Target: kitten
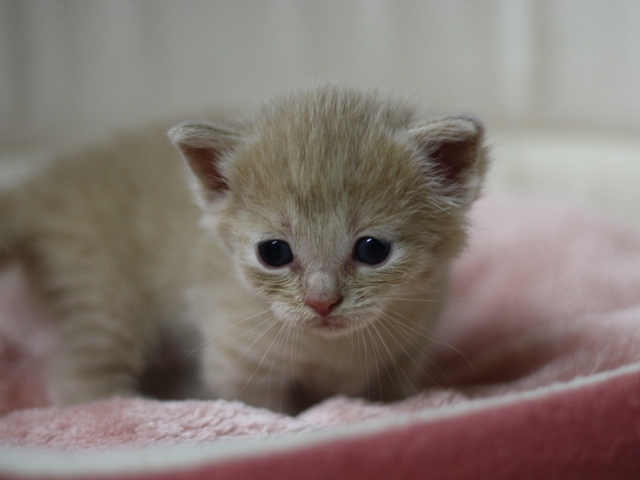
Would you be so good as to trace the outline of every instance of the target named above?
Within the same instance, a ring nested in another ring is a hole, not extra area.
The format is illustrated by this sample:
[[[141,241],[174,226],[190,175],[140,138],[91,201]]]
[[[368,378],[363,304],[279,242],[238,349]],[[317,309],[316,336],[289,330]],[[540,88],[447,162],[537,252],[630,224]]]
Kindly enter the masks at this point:
[[[60,321],[59,347],[51,368],[52,399],[61,404],[152,393],[162,397],[200,396],[236,400],[292,414],[335,393],[387,401],[413,394],[422,386],[430,329],[444,301],[449,264],[465,242],[465,212],[477,197],[488,162],[480,122],[468,116],[428,117],[406,102],[330,84],[278,98],[244,120],[224,125],[189,121],[172,128],[168,135],[186,162],[182,161],[161,132],[141,132],[81,154],[65,157],[0,194],[0,247],[20,246],[35,282],[39,285]]]

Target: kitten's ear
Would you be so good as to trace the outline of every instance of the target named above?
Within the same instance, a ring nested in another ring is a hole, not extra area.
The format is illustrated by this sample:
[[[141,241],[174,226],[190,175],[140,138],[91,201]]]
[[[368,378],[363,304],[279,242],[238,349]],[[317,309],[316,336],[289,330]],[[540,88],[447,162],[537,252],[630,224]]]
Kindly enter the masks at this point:
[[[211,200],[217,198],[230,188],[222,170],[223,161],[239,144],[242,136],[237,132],[230,129],[205,122],[184,122],[172,128],[168,133],[169,138],[182,154],[201,185],[205,198]]]
[[[419,151],[427,165],[429,174],[436,176],[444,194],[464,203],[469,203],[477,198],[488,163],[488,157],[484,143],[484,129],[479,120],[469,116],[456,116],[443,118],[421,123],[410,129],[408,133],[412,142],[418,146]]]

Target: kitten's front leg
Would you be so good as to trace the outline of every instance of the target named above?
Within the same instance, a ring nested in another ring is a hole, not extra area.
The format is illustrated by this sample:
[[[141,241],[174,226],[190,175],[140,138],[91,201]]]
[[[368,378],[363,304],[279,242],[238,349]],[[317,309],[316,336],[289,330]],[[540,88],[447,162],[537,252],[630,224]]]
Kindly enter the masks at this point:
[[[239,401],[249,405],[287,414],[295,414],[299,412],[300,408],[297,402],[292,379],[288,378],[288,372],[281,370],[273,365],[260,365],[235,359],[222,349],[210,348],[205,352],[203,366],[205,364],[203,381],[209,395],[213,398],[219,398],[231,401]]]
[[[145,333],[135,326],[137,322],[128,322],[121,318],[116,319],[105,312],[76,312],[63,319],[59,333],[57,349],[50,370],[50,390],[53,401],[57,404],[68,405],[112,397],[132,397],[138,395],[137,388],[138,380],[145,368],[145,350],[149,347]]]
[[[294,415],[300,412],[301,408],[296,401],[294,389],[292,382],[287,382],[283,381],[261,382],[255,382],[251,384],[240,393],[238,397],[244,403],[273,411],[290,415]]]

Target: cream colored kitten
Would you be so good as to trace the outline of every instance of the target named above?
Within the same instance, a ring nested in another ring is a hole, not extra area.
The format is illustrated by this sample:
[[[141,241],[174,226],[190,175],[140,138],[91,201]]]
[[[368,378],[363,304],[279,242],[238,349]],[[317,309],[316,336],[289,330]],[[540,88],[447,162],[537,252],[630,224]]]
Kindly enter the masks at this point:
[[[429,118],[410,105],[378,95],[327,85],[275,100],[244,121],[223,126],[204,122],[183,122],[168,133],[186,161],[181,160],[162,133],[138,133],[97,149],[62,159],[0,196],[0,245],[22,247],[31,272],[60,319],[59,349],[53,363],[51,384],[54,401],[64,404],[151,392],[161,396],[200,396],[233,399],[290,413],[336,393],[391,401],[413,393],[421,387],[431,325],[443,303],[449,263],[464,244],[465,212],[478,195],[487,160],[480,123],[464,116]]]

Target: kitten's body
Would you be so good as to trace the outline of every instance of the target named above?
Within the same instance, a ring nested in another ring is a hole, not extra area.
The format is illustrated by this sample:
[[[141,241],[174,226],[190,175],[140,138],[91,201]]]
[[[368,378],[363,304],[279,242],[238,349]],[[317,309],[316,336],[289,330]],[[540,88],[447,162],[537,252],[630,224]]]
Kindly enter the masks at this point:
[[[421,384],[427,333],[443,302],[448,265],[464,242],[464,213],[477,194],[486,163],[479,123],[466,117],[424,119],[410,106],[370,94],[328,86],[277,100],[244,122],[226,128],[194,122],[178,126],[169,134],[192,170],[187,169],[161,132],[134,135],[104,148],[61,160],[11,191],[0,192],[0,245],[22,244],[33,273],[61,319],[60,348],[52,369],[53,398],[64,404],[116,395],[130,396],[146,389],[155,363],[168,363],[171,351],[180,366],[201,358],[198,382],[180,384],[165,395],[200,395],[232,399],[289,412],[337,393],[389,400],[415,392]],[[283,265],[268,265],[259,245],[275,240],[291,249],[291,260]],[[361,239],[381,239],[389,255],[371,265],[368,250],[357,254]]]

